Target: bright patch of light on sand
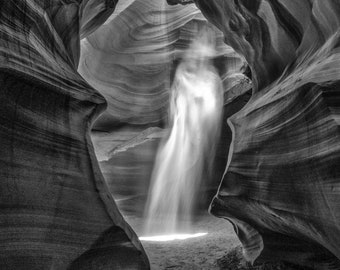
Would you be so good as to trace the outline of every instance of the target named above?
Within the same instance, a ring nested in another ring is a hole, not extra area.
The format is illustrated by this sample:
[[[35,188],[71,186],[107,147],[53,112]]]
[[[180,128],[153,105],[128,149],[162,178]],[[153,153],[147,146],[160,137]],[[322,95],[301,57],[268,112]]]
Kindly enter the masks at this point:
[[[198,233],[194,234],[179,234],[161,235],[145,237],[140,237],[138,238],[142,241],[168,241],[179,240],[183,240],[191,238],[195,238],[207,235],[207,233]]]

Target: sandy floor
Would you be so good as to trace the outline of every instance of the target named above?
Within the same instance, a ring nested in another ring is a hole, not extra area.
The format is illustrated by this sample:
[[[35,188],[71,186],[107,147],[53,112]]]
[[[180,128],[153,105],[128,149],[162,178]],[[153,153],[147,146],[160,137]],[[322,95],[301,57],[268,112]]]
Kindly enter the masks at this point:
[[[209,270],[220,269],[217,264],[217,259],[223,257],[226,253],[240,244],[234,232],[231,224],[225,220],[214,217],[207,214],[198,217],[196,222],[193,223],[193,232],[209,233],[207,235],[196,238],[194,238],[183,240],[177,240],[162,242],[142,241],[144,247],[148,255],[152,270],[173,269],[200,269]],[[143,219],[141,218],[131,216],[126,218],[129,223],[137,233],[140,237],[143,230]]]

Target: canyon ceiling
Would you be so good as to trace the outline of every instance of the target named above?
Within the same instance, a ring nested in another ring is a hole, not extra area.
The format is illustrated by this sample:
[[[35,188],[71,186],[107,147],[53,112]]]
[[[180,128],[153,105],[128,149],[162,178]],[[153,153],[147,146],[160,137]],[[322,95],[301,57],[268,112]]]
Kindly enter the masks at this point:
[[[1,144],[0,165],[1,184],[0,191],[1,220],[0,241],[0,269],[149,269],[149,262],[140,242],[117,208],[111,186],[105,182],[98,161],[110,160],[117,153],[162,136],[167,123],[168,99],[174,70],[192,39],[202,27],[210,27],[216,33],[217,51],[214,61],[224,84],[224,131],[219,142],[223,176],[219,179],[209,212],[231,222],[243,246],[245,257],[249,260],[284,260],[318,269],[340,269],[340,135],[339,131],[340,27],[340,2],[336,0],[201,0],[190,1],[129,0],[0,0],[0,140]],[[114,143],[108,137],[117,137]],[[96,147],[96,155],[91,136]]]

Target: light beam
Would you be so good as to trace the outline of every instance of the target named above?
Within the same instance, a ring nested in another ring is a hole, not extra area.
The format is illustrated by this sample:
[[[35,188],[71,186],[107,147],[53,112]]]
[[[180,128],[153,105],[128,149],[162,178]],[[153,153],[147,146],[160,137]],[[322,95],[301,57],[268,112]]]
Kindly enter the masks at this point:
[[[193,234],[176,234],[162,235],[150,236],[140,237],[138,238],[142,241],[151,241],[162,242],[178,240],[185,240],[190,238],[194,238],[201,237],[207,235],[207,233],[197,233]]]

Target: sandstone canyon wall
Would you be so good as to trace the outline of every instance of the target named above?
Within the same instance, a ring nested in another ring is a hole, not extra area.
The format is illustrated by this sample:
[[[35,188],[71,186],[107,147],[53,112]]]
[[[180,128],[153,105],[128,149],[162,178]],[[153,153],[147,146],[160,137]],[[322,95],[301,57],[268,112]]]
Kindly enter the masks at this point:
[[[141,0],[126,1],[117,3],[117,9],[101,27],[82,41],[81,58],[79,68],[79,73],[108,100],[108,107],[106,111],[95,124],[94,128],[106,131],[116,129],[118,125],[159,126],[165,126],[167,121],[170,87],[175,68],[192,40],[201,28],[209,24],[195,5],[189,5],[185,7],[167,5],[166,1],[152,0],[145,1]],[[225,84],[240,80],[240,77],[226,78],[232,74],[236,73],[240,75],[240,71],[245,62],[229,47],[224,44],[222,33],[215,28],[217,53],[215,57],[221,65],[219,69]]]
[[[76,1],[42,0],[2,0],[0,4],[0,138],[1,145],[0,156],[0,204],[1,208],[0,229],[0,269],[148,269],[148,261],[138,238],[120,214],[101,174],[94,152],[89,133],[93,122],[106,106],[106,102],[100,94],[85,82],[77,72],[80,50],[80,38],[89,35],[112,14],[117,1],[91,0]]]
[[[172,82],[177,65],[181,62],[186,50],[199,31],[206,26],[216,35],[216,51],[213,61],[223,81],[225,104],[230,104],[235,98],[251,88],[251,84],[248,78],[242,73],[246,66],[245,60],[223,42],[223,34],[215,27],[209,24],[195,5],[181,6],[169,6],[165,1],[153,0],[132,0],[118,2],[115,10],[105,23],[81,42],[81,55],[78,71],[88,82],[104,96],[108,104],[108,108],[96,121],[93,127],[92,136],[96,152],[102,171],[112,193],[117,201],[120,209],[127,213],[136,212],[142,215],[157,147],[161,137],[168,135],[168,113]],[[210,183],[206,183],[209,189],[209,202],[205,201],[201,203],[206,209],[213,195],[217,188],[226,164],[228,142],[231,137],[223,124],[224,130],[218,151],[215,172]]]
[[[340,2],[336,0],[231,0],[194,0],[202,13],[224,33],[225,42],[245,57],[251,68],[254,87],[252,97],[245,107],[228,119],[233,136],[227,167],[217,194],[212,202],[210,211],[215,215],[228,219],[233,223],[244,248],[245,256],[251,261],[257,259],[274,260],[281,259],[319,269],[340,269],[340,142],[339,124],[340,88],[340,41]]]
[[[142,126],[126,135],[121,133],[124,140],[120,146],[114,145],[102,157],[105,161],[145,139],[159,137],[159,129],[148,129],[141,136],[138,132],[149,126],[162,126],[166,118],[168,92],[173,62],[194,34],[193,30],[203,19],[194,6],[174,7],[163,13],[165,6],[158,1],[122,1],[119,12],[113,13],[117,1],[5,0],[0,1],[0,142],[1,205],[0,269],[96,269],[103,267],[118,269],[149,268],[146,256],[136,236],[121,216],[99,170],[89,133],[94,121],[106,106],[104,95],[108,102],[108,109],[95,124],[95,128],[108,131],[122,124]],[[214,24],[223,32],[225,41],[246,59],[251,69],[254,86],[252,96],[246,106],[228,120],[233,136],[227,167],[217,194],[211,205],[211,212],[232,222],[244,248],[245,256],[250,260],[286,260],[320,269],[339,269],[340,249],[339,84],[340,72],[339,47],[340,1],[334,0],[194,0],[197,6],[208,20]],[[225,85],[225,118],[240,109],[247,100],[243,95],[250,85],[239,86],[244,77],[234,77],[222,72]],[[220,45],[222,58],[227,53],[228,65],[234,65],[237,74],[243,64],[234,54]],[[94,90],[77,72],[79,59],[79,71],[101,94]],[[168,0],[172,4],[193,2],[184,0]],[[80,56],[80,38],[85,38],[82,43],[83,54]],[[226,141],[221,152],[229,147]]]

